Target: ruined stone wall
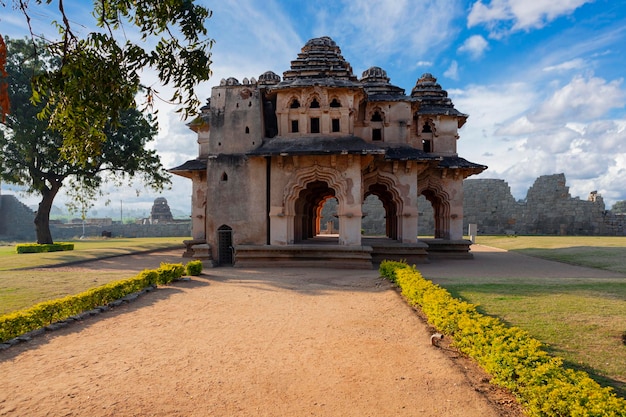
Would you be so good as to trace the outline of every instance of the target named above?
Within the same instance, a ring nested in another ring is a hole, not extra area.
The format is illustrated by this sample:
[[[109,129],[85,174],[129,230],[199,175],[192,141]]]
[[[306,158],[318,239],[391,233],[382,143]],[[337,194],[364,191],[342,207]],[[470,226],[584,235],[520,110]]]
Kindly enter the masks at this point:
[[[603,198],[593,191],[587,200],[572,197],[566,184],[565,174],[561,174],[540,176],[529,190],[525,200],[515,201],[511,194],[507,183],[502,180],[484,179],[468,179],[464,181],[465,200],[464,205],[464,228],[466,231],[469,223],[476,223],[480,234],[534,234],[557,235],[624,235],[624,217],[613,214],[606,210]]]
[[[33,221],[35,216],[34,212],[29,208],[23,204],[13,195],[0,195],[0,241],[11,241],[18,240],[20,241],[35,240],[35,230]]]
[[[0,241],[9,242],[20,241],[34,242],[36,238],[34,223],[35,213],[29,208],[12,195],[0,195]],[[165,237],[174,236],[187,237],[191,236],[191,220],[175,221],[171,223],[149,224],[124,224],[100,225],[85,225],[85,236],[101,236],[103,231],[111,232],[113,237]],[[79,238],[83,233],[82,224],[49,224],[54,241],[74,239]]]

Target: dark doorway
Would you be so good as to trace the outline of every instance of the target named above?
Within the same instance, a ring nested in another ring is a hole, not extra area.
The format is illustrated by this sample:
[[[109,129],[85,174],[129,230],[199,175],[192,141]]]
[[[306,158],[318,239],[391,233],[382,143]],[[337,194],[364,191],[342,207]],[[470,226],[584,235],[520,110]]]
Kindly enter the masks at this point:
[[[232,232],[232,228],[226,225],[223,225],[218,228],[218,265],[233,265],[233,253]]]

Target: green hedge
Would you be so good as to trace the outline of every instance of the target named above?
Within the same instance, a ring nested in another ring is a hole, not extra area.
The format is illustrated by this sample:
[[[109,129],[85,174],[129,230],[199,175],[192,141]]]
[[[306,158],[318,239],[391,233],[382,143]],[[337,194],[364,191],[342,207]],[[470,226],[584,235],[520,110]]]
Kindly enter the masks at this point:
[[[46,252],[69,251],[74,250],[74,243],[65,243],[43,244],[35,244],[20,244],[16,245],[16,253],[20,254],[25,253],[41,253]]]
[[[194,260],[196,261],[191,261],[186,264],[186,273],[187,275],[196,276],[201,274],[202,272],[203,266],[202,261],[198,260]]]
[[[444,289],[423,278],[415,268],[400,262],[384,261],[380,267],[380,273],[400,287],[403,295],[412,306],[419,306],[433,326],[453,339],[455,347],[475,360],[492,376],[492,383],[508,389],[515,394],[529,416],[554,417],[590,417],[594,416],[611,417],[626,416],[626,400],[616,396],[611,388],[601,386],[585,372],[564,368],[562,359],[548,354],[539,341],[520,328],[508,327],[496,318],[485,316],[477,312],[475,305],[454,298]]]
[[[182,264],[161,264],[160,269],[144,271],[132,278],[116,281],[88,290],[78,294],[39,303],[27,309],[14,312],[0,316],[0,343],[14,338],[26,333],[66,319],[70,317],[109,303],[151,286],[167,284],[180,277],[184,274],[185,268]]]

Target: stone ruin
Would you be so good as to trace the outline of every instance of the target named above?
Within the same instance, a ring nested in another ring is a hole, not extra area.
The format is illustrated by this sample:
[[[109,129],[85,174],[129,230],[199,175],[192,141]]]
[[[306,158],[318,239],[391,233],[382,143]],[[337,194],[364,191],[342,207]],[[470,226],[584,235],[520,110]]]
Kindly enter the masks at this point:
[[[159,197],[154,200],[153,205],[151,209],[150,222],[152,224],[172,222],[173,218],[170,208],[167,201],[164,197]]]
[[[586,201],[570,195],[564,173],[540,176],[529,189],[525,199],[517,201],[511,193],[508,183],[500,179],[466,179],[463,184],[464,198],[464,230],[468,230],[468,224],[477,224],[479,234],[562,235],[589,235],[622,236],[626,235],[626,216],[608,211],[602,197],[595,191],[591,191]],[[432,210],[426,199],[420,198],[418,202],[420,230],[426,234],[433,229]]]

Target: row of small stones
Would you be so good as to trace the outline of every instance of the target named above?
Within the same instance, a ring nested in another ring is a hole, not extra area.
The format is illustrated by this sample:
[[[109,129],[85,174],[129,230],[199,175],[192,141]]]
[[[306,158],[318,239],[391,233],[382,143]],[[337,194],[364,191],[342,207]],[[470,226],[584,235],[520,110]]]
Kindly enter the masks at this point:
[[[97,307],[91,310],[69,317],[66,319],[29,332],[4,342],[0,344],[0,351],[5,350],[20,343],[30,341],[35,337],[42,335],[47,332],[55,331],[66,327],[76,322],[78,322],[90,317],[98,315],[126,303],[129,303],[136,300],[141,296],[147,293],[154,291],[157,287],[153,285],[140,291],[127,295],[120,299],[111,302],[106,305]],[[184,277],[177,280],[179,281],[189,281],[190,277]]]

